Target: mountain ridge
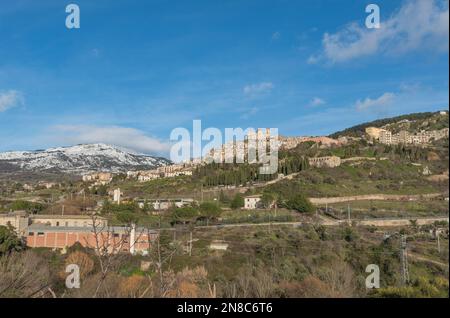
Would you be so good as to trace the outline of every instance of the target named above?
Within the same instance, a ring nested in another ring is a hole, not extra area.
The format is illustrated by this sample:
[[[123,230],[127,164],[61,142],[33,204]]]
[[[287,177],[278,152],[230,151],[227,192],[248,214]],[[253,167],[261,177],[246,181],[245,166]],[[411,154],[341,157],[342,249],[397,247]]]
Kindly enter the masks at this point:
[[[83,144],[65,147],[54,147],[43,150],[25,151],[12,151],[0,153],[0,172],[56,172],[81,175],[92,172],[104,171],[117,173],[124,172],[131,170],[152,169],[161,166],[170,164],[172,162],[166,158],[146,155],[132,152],[119,147],[100,143]]]

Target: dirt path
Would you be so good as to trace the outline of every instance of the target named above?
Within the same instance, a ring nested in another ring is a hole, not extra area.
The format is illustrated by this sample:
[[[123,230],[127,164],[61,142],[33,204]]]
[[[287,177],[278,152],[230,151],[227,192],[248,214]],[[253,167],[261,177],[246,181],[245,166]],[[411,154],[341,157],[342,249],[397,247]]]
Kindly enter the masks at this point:
[[[426,257],[420,256],[416,254],[409,252],[408,255],[410,258],[414,260],[426,262],[438,265],[444,267],[449,267],[449,264],[447,263],[443,263]]]
[[[443,195],[446,193],[429,193],[431,194],[409,195],[402,195],[380,194],[357,195],[353,196],[332,197],[310,198],[311,203],[318,205],[321,204],[329,204],[345,202],[356,201],[378,200],[389,201],[416,201],[424,199],[432,199]]]

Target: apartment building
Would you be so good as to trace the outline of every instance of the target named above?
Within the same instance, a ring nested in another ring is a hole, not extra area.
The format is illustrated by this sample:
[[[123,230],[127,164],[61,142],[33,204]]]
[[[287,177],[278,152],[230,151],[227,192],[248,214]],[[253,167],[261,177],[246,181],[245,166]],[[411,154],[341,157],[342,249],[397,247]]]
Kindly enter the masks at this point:
[[[387,130],[382,129],[377,131],[375,127],[366,128],[366,132],[371,136],[375,136],[379,133],[378,139],[380,143],[389,145],[402,144],[414,144],[419,145],[428,143],[434,140],[438,140],[449,137],[449,128],[445,128],[440,130],[426,131],[423,130],[415,134],[413,134],[405,130],[400,131],[396,134],[392,134],[392,132]]]

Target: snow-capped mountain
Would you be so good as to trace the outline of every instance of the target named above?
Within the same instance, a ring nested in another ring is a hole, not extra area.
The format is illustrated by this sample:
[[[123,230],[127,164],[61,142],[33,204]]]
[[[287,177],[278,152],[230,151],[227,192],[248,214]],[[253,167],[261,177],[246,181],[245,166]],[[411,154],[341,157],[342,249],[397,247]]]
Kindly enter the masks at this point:
[[[40,172],[57,172],[81,175],[90,172],[102,171],[115,172],[125,172],[129,170],[138,170],[151,169],[172,163],[164,158],[132,153],[110,145],[102,144],[83,144],[78,146],[51,148],[46,150],[28,151],[17,151],[0,153],[0,172],[17,172],[21,171]]]

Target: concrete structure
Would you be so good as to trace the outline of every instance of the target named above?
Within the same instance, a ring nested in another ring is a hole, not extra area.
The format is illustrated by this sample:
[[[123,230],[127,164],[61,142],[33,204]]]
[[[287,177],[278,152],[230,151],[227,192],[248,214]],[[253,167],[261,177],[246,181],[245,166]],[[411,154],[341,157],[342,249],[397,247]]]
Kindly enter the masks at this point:
[[[380,194],[359,195],[353,196],[334,197],[318,198],[309,198],[311,203],[316,205],[325,204],[331,204],[344,202],[359,201],[379,200],[388,201],[415,201],[431,199],[442,197],[443,193],[428,193],[430,194],[412,195],[402,195]]]
[[[77,242],[86,247],[93,248],[97,248],[97,237],[100,247],[107,247],[109,253],[128,252],[133,254],[137,253],[141,253],[145,254],[148,250],[151,243],[157,237],[158,233],[144,228],[137,228],[133,225],[131,228],[121,227],[112,227],[108,225],[107,219],[99,216],[94,217],[85,215],[29,215],[24,211],[18,211],[5,214],[0,214],[0,226],[13,226],[19,236],[24,237],[28,247],[42,247],[56,249],[64,249],[71,246]]]
[[[309,158],[309,165],[313,167],[319,167],[317,168],[324,167],[336,167],[341,165],[341,160],[339,157],[335,156],[326,156],[324,157],[319,157]]]
[[[259,195],[251,195],[253,196],[248,196],[244,197],[244,209],[253,210],[251,209],[256,209],[262,207],[261,196]]]
[[[224,241],[218,240],[213,240],[209,246],[209,249],[214,250],[219,250],[226,251],[228,248],[229,244]]]
[[[389,145],[392,144],[392,133],[390,131],[384,130],[380,132],[380,134],[379,139],[380,143],[387,144]]]
[[[116,204],[120,204],[121,202],[121,197],[123,193],[121,192],[120,188],[113,190],[113,200]]]
[[[94,219],[97,226],[106,227],[108,222],[104,217],[96,216],[93,220],[93,217],[88,215],[29,215],[29,224],[33,224],[50,226],[55,227],[80,227],[85,228],[93,226],[93,221]]]
[[[449,128],[445,128],[440,130],[426,131],[421,131],[415,134],[411,134],[409,131],[403,130],[396,134],[392,134],[389,130],[383,130],[380,132],[378,140],[381,143],[389,145],[402,144],[414,144],[419,145],[428,143],[434,140],[438,140],[449,137]]]
[[[3,226],[8,227],[8,225],[13,227],[15,231],[18,235],[23,235],[30,222],[28,217],[25,211],[14,211],[16,212],[12,212],[5,214],[0,214],[0,226]]]
[[[147,254],[152,242],[157,238],[158,234],[156,231],[152,231],[142,228],[110,227],[93,229],[93,227],[56,227],[38,224],[32,224],[26,229],[25,239],[27,246],[33,248],[40,247],[56,249],[65,249],[77,243],[87,248],[100,249],[104,249],[109,253],[114,253],[127,252],[133,254]]]
[[[279,141],[280,139],[281,147],[284,149],[292,149],[296,147],[301,143],[306,142],[310,142],[319,143],[324,147],[329,147],[335,145],[340,145],[344,143],[344,139],[337,140],[335,139],[323,136],[306,136],[286,137],[280,136]]]

